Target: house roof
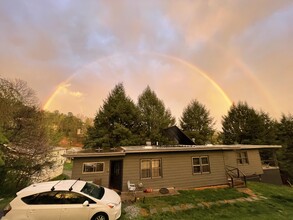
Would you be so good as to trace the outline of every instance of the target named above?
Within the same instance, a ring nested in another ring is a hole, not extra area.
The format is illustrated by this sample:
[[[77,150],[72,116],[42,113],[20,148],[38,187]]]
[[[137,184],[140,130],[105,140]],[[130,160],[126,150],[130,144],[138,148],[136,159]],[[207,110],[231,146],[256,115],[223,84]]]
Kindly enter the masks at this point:
[[[125,152],[126,153],[140,153],[161,152],[179,152],[198,151],[211,151],[236,150],[263,149],[268,149],[281,148],[281,146],[277,145],[177,145],[175,146],[132,146],[122,147],[122,148]]]
[[[75,158],[88,157],[114,157],[125,156],[126,154],[143,153],[153,153],[176,152],[187,152],[210,151],[221,151],[242,150],[265,149],[276,149],[282,147],[279,145],[178,145],[174,146],[127,146],[119,148],[119,151],[111,152],[80,152],[68,154],[62,156]]]

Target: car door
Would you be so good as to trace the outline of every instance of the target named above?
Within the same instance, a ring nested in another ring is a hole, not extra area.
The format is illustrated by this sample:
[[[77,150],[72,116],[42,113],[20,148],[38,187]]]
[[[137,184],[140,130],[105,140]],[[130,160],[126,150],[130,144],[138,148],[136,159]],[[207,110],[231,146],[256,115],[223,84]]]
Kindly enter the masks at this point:
[[[27,203],[28,204],[28,208],[27,215],[29,220],[59,220],[60,218],[61,208],[62,208],[58,201],[56,201],[56,194],[58,194],[58,192],[51,191],[37,194],[23,198],[23,201]]]
[[[28,219],[31,220],[58,220],[60,219],[60,215],[61,209],[60,205],[31,205],[28,211]]]
[[[89,214],[90,208],[89,210],[89,205],[84,204],[85,200],[86,201],[90,202],[88,204],[92,202],[92,200],[81,194],[75,192],[69,191],[64,191],[62,194],[62,209],[60,213],[60,220],[88,220],[89,218]]]

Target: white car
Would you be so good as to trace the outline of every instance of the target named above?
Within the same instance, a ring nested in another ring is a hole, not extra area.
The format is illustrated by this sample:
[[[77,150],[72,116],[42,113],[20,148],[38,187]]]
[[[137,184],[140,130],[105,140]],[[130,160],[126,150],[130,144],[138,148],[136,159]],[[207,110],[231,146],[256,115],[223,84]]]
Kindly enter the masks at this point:
[[[60,181],[53,181],[33,184],[16,193],[17,197],[10,202],[10,204],[6,206],[2,220],[113,220],[118,219],[121,215],[121,198],[115,191],[81,180],[62,180]]]

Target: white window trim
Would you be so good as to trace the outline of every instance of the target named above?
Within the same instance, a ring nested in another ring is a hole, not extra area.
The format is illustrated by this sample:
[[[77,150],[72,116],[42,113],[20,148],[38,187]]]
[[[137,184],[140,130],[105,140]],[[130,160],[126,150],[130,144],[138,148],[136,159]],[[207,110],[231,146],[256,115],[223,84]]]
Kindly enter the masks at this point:
[[[82,166],[82,174],[90,174],[99,173],[103,173],[105,170],[105,162],[84,162]],[[84,172],[84,168],[85,164],[97,164],[95,163],[103,164],[103,170],[102,171],[90,172]]]
[[[192,162],[192,173],[193,175],[197,175],[210,174],[211,172],[210,161],[209,156],[205,155],[201,155],[203,156],[198,156],[192,157],[191,164]],[[198,158],[200,163],[199,165],[195,165],[193,164],[193,160],[194,158]],[[208,158],[208,164],[202,164],[202,162],[201,158]],[[202,167],[205,166],[209,165],[207,166],[209,166],[209,171],[207,172],[203,172],[203,171]],[[200,172],[196,173],[194,172],[194,168],[195,166],[200,167]]]

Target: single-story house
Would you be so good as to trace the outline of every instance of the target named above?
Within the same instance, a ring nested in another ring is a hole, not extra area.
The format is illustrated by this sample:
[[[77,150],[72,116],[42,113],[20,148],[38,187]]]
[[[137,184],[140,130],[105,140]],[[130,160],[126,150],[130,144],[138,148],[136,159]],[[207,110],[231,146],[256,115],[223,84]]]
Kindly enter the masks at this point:
[[[275,145],[204,145],[200,146],[192,145],[182,145],[178,146],[142,146],[122,147],[110,152],[80,152],[64,155],[73,159],[72,179],[80,178],[89,181],[93,181],[104,186],[122,191],[128,191],[127,182],[129,181],[135,184],[142,189],[147,188],[157,189],[164,188],[186,188],[228,184],[236,178],[235,174],[241,177],[260,176],[264,174],[265,167],[262,163],[259,152],[260,150],[269,149],[274,150],[282,147]],[[276,165],[274,171],[280,172]]]
[[[39,175],[34,178],[34,182],[40,182],[47,181],[60,175],[63,173],[63,167],[66,159],[63,155],[66,153],[66,149],[61,147],[53,147],[49,157],[48,158],[48,162],[51,162],[52,164],[52,165],[43,169]]]

